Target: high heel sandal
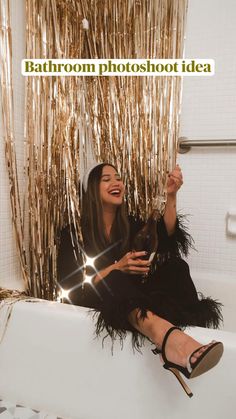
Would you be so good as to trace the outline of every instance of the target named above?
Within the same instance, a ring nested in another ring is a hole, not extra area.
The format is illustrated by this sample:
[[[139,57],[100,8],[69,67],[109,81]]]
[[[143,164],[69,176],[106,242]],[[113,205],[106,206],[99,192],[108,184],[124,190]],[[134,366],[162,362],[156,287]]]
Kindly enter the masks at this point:
[[[180,371],[186,378],[190,379],[198,376],[206,372],[215,366],[219,361],[223,353],[223,345],[221,342],[217,342],[213,341],[211,346],[206,349],[197,359],[195,362],[191,362],[192,356],[202,348],[207,345],[204,345],[198,348],[189,355],[187,359],[187,367],[183,367],[177,364],[171,362],[166,359],[165,349],[168,338],[172,331],[177,330],[182,330],[177,327],[171,327],[167,332],[164,337],[161,350],[157,348],[151,351],[155,354],[161,354],[162,358],[164,362],[163,367],[168,370],[172,372],[176,377],[186,393],[190,398],[194,395],[181,376]]]

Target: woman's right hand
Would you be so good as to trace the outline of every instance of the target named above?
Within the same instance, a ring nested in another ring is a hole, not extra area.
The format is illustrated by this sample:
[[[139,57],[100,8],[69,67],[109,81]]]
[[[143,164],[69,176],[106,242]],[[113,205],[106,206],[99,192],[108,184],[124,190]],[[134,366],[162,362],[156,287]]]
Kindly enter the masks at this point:
[[[130,274],[138,275],[143,274],[147,274],[149,271],[151,263],[147,260],[139,259],[143,256],[146,256],[147,253],[144,251],[130,251],[118,261],[115,265],[115,269],[117,269],[123,272]]]

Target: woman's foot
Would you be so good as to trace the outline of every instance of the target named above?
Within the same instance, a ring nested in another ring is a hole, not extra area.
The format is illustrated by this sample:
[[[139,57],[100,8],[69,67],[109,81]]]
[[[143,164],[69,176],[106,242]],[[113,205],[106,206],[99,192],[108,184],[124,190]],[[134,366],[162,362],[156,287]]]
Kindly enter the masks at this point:
[[[188,360],[194,367],[194,365],[202,354],[214,343],[212,342],[204,346],[194,339],[177,328],[169,334],[165,347],[165,355],[167,360],[182,367],[187,367]],[[130,313],[129,318],[130,323],[140,332],[151,340],[157,347],[161,349],[164,338],[166,334],[174,325],[166,320],[161,318],[148,310],[145,318],[140,317],[140,309],[135,309]],[[195,353],[189,359],[189,357],[194,351]]]
[[[165,347],[165,354],[168,361],[172,362],[180,366],[185,367],[187,366],[188,357],[195,351],[199,348],[190,359],[190,361],[193,365],[197,360],[214,342],[212,342],[204,346],[200,343],[191,337],[180,330],[176,329],[169,335],[168,340]]]

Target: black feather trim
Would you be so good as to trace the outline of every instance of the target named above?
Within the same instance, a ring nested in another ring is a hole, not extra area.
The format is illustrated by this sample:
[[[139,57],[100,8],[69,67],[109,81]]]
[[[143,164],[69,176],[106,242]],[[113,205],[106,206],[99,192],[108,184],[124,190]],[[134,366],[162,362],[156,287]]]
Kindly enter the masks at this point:
[[[101,311],[95,310],[91,310],[95,323],[95,333],[96,337],[100,337],[105,330],[106,334],[102,340],[102,345],[107,337],[111,337],[112,345],[111,351],[113,352],[114,343],[118,338],[123,349],[123,342],[129,332],[132,334],[132,345],[133,349],[141,353],[141,349],[146,339],[151,341],[135,329],[128,321],[128,313],[134,308],[139,308],[138,317],[144,319],[147,317],[147,311],[149,310],[161,317],[167,320],[173,324],[183,329],[188,326],[196,326],[210,328],[219,328],[223,321],[221,310],[222,304],[208,297],[206,298],[199,292],[200,299],[190,305],[181,305],[158,292],[155,296],[155,302],[147,299],[140,301],[129,300],[115,303],[109,309],[107,308]]]
[[[169,250],[176,255],[182,256],[181,255],[187,256],[191,248],[195,250],[196,250],[194,246],[194,240],[188,231],[187,220],[185,215],[178,213],[177,217],[176,224],[175,232],[170,236],[169,237]]]
[[[147,317],[148,306],[151,304],[143,298],[142,301],[138,301],[130,300],[117,302],[109,308],[107,307],[99,311],[95,309],[91,310],[93,317],[95,321],[95,336],[100,337],[105,330],[106,334],[102,340],[102,344],[104,344],[104,340],[108,337],[110,337],[112,342],[112,347],[111,349],[113,354],[113,350],[114,342],[118,339],[120,342],[121,348],[123,348],[123,342],[127,335],[127,334],[131,333],[132,343],[133,350],[137,350],[140,354],[142,345],[143,347],[144,341],[148,338],[139,332],[129,323],[128,318],[129,313],[134,309],[140,307],[138,314],[141,318]]]
[[[222,308],[223,304],[209,297],[205,298],[202,293],[198,293],[200,299],[196,306],[196,312],[195,316],[197,319],[197,325],[201,327],[212,328],[217,329],[223,325],[223,321]],[[195,311],[195,309],[193,306],[193,310]]]

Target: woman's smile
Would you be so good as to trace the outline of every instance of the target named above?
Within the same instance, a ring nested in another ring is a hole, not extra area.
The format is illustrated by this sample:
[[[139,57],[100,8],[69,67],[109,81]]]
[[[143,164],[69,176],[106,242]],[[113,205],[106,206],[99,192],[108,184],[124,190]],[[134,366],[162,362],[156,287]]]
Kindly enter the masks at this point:
[[[117,187],[113,188],[109,191],[109,195],[110,194],[113,196],[119,197],[121,194],[121,189],[119,188],[115,188]]]
[[[103,204],[108,205],[121,205],[123,201],[124,191],[124,185],[122,181],[120,176],[114,168],[110,166],[104,166],[103,169],[100,184],[100,196]]]

